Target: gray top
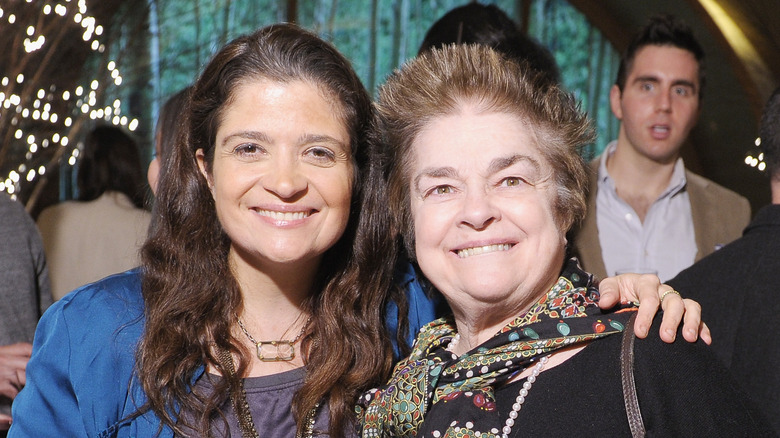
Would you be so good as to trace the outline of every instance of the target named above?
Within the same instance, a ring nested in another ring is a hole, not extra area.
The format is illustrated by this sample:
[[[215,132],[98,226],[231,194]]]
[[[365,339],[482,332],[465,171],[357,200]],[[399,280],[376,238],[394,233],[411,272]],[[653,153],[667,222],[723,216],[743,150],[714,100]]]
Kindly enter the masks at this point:
[[[21,342],[32,342],[38,320],[42,314],[52,303],[47,266],[41,239],[35,224],[20,203],[12,200],[4,193],[0,193],[0,346]],[[0,397],[0,412],[10,414],[10,401],[4,397]]]
[[[295,436],[296,428],[291,409],[292,400],[295,393],[302,386],[305,376],[305,368],[298,368],[293,370],[268,376],[245,378],[244,383],[247,399],[256,429],[260,437],[267,438],[290,438]],[[223,421],[217,420],[212,422],[212,436],[219,437],[241,437],[238,421],[230,401],[222,408],[227,420],[230,434],[225,434]],[[326,405],[321,405],[317,411],[313,437],[327,436],[328,418],[328,409]],[[212,382],[216,382],[220,377],[211,374],[207,374],[195,384],[195,388],[203,390],[207,393],[213,388]]]
[[[0,193],[0,346],[20,342],[32,342],[36,326],[39,318],[52,302],[47,266],[41,239],[35,224],[20,203],[12,200],[4,193]]]

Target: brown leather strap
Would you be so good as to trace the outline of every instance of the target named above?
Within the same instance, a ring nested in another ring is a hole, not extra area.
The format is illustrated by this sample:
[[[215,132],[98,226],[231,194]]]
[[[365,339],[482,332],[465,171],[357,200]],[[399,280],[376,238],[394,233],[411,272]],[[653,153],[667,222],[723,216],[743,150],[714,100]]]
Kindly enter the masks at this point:
[[[633,348],[635,337],[633,326],[636,318],[636,313],[634,313],[627,322],[622,337],[622,342],[620,358],[622,386],[626,411],[631,432],[634,438],[644,437],[646,433],[641,414],[637,395],[633,371],[634,367],[634,350]]]

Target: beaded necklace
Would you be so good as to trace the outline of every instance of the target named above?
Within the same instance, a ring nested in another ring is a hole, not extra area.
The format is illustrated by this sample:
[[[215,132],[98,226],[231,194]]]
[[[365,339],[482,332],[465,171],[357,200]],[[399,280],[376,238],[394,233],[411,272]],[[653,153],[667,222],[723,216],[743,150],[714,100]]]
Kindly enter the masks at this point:
[[[535,382],[538,376],[544,368],[548,361],[551,355],[548,355],[541,358],[533,368],[531,373],[523,384],[508,416],[502,429],[502,438],[508,438],[510,434],[527,395]],[[445,349],[451,353],[455,354],[454,350],[460,340],[460,334],[457,332]]]
[[[534,367],[531,374],[523,384],[521,390],[516,398],[508,417],[502,430],[502,438],[508,438],[511,433],[513,427],[524,402],[528,394],[536,379],[547,363],[551,355],[548,356],[542,357]]]

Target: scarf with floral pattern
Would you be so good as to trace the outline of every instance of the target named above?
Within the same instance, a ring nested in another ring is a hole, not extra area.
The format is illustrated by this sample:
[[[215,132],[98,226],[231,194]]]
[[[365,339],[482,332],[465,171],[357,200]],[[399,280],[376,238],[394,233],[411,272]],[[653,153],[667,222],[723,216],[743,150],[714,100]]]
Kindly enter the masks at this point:
[[[566,262],[557,283],[525,313],[518,316],[488,341],[459,357],[445,350],[457,332],[452,317],[439,319],[428,324],[421,329],[410,356],[398,363],[388,384],[368,392],[360,398],[357,409],[364,438],[389,437],[417,437],[424,420],[426,430],[439,430],[438,437],[499,437],[505,420],[496,409],[494,389],[511,379],[541,358],[558,349],[621,332],[635,308],[627,307],[617,312],[605,314],[597,305],[599,294],[593,283],[593,277],[579,267],[577,260],[573,258]]]

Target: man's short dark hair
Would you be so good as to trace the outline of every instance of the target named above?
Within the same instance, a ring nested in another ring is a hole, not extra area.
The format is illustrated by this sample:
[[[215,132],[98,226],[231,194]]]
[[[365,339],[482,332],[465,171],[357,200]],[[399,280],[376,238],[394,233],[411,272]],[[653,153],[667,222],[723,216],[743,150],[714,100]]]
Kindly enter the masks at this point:
[[[671,15],[659,15],[652,17],[649,21],[632,39],[622,56],[615,83],[622,92],[638,51],[647,46],[669,46],[685,50],[693,54],[698,64],[699,69],[699,87],[698,94],[701,101],[705,84],[704,51],[696,39],[690,27],[684,22]]]
[[[764,161],[767,165],[767,173],[772,179],[776,178],[780,179],[780,88],[777,88],[766,103],[762,116],[759,131],[759,135],[761,139],[761,149],[764,154]]]

